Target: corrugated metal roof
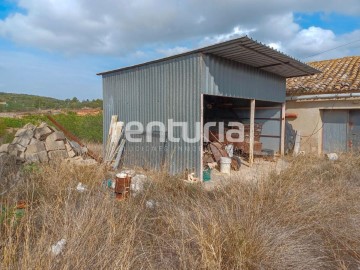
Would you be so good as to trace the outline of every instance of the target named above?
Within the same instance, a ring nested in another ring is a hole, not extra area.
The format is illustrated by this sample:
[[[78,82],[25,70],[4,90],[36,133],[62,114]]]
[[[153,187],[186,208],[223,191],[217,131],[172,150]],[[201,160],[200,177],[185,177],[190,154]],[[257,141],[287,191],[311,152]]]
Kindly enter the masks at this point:
[[[196,53],[210,54],[218,56],[248,65],[272,73],[279,75],[286,78],[296,77],[316,74],[321,72],[320,71],[310,66],[254,40],[246,36],[240,38],[198,49],[172,56],[136,65],[99,73],[96,75],[102,75],[125,70],[134,68],[179,57]]]

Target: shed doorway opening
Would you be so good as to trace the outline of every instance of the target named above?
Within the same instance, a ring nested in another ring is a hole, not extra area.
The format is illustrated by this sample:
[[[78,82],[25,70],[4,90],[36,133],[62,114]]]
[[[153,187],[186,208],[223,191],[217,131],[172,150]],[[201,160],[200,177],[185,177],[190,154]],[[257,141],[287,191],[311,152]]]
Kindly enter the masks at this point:
[[[285,109],[284,104],[266,101],[210,95],[203,95],[202,106],[202,128],[203,132],[202,153],[202,165],[204,169],[211,164],[219,163],[221,157],[227,157],[231,158],[231,168],[235,171],[240,164],[245,164],[251,166],[255,158],[263,158],[272,159],[283,152],[284,131],[285,125],[284,113]],[[230,123],[238,122],[242,124],[243,128],[243,141],[228,142],[226,134],[230,130],[237,129],[237,127]],[[206,126],[209,123],[217,123],[210,125],[208,134]]]

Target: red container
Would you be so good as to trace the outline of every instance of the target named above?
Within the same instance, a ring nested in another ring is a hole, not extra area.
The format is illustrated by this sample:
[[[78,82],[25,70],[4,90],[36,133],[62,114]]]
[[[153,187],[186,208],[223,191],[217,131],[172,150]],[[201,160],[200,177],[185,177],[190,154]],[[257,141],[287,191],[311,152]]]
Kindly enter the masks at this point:
[[[115,180],[115,192],[116,194],[120,194],[123,196],[121,197],[127,198],[130,194],[131,177],[126,174],[117,174]]]

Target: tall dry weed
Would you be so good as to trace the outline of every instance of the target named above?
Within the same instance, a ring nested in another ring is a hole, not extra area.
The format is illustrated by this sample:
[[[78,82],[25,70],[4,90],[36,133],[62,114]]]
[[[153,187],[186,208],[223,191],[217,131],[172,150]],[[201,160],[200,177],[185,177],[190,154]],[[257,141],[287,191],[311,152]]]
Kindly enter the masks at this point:
[[[333,162],[318,158],[299,158],[293,161],[290,167],[279,175],[274,173],[256,182],[244,182],[240,179],[211,191],[206,191],[202,186],[185,184],[179,177],[169,176],[164,173],[150,172],[152,180],[146,187],[143,193],[124,202],[117,202],[109,191],[99,184],[108,177],[103,167],[83,168],[60,164],[40,167],[24,173],[24,179],[0,201],[8,208],[14,206],[18,200],[26,200],[28,204],[24,217],[17,219],[13,216],[2,223],[0,239],[0,269],[7,269],[355,269],[360,262],[360,156],[342,156],[339,161]],[[62,238],[66,239],[66,245],[62,254],[54,257],[50,251],[50,246]],[[87,192],[79,193],[75,188],[79,181],[88,186]],[[150,200],[153,207],[146,206]]]

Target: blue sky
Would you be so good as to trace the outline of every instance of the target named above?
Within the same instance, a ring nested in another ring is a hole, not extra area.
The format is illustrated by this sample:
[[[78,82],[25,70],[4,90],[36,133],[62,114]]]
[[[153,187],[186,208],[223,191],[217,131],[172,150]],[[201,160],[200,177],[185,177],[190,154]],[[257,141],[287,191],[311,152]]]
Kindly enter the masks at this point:
[[[165,1],[145,0],[60,0],[0,0],[0,92],[9,92],[35,94],[65,99],[75,96],[81,99],[102,98],[101,77],[95,76],[98,72],[143,62],[238,37],[246,34],[273,47],[304,61],[328,59],[360,54],[360,5],[358,0],[348,0],[344,1],[326,0],[311,1],[275,0],[268,1],[258,0],[208,0],[206,6],[195,0],[169,0]],[[327,51],[347,43],[351,43],[335,50]]]

